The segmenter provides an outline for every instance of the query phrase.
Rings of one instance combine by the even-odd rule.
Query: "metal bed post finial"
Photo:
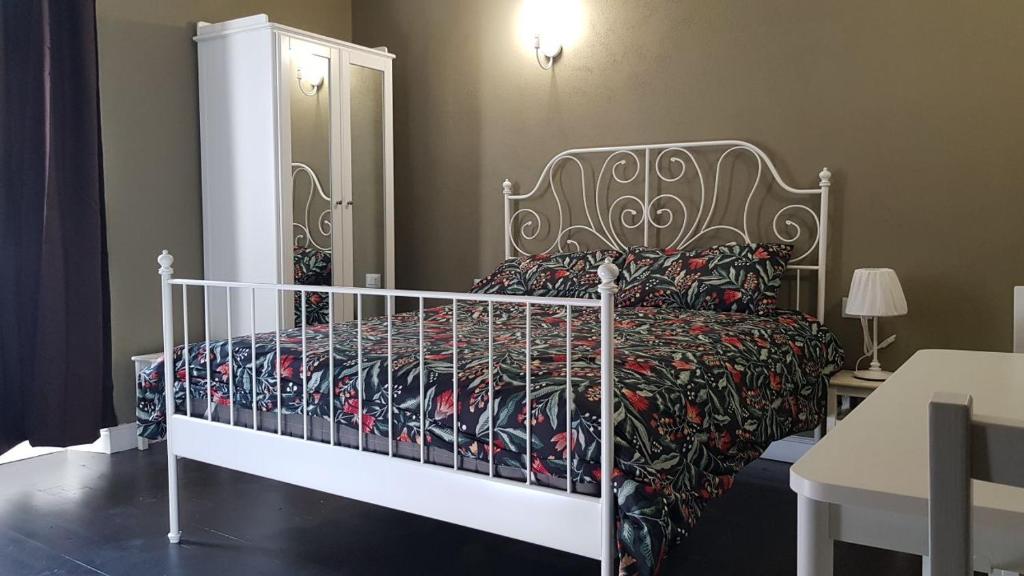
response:
[[[601,477],[602,547],[601,566],[602,576],[614,576],[616,567],[616,543],[615,498],[613,491],[612,477],[614,468],[614,337],[614,301],[618,288],[617,281],[619,270],[609,257],[598,267],[598,273],[601,283],[598,288],[601,296]]]
[[[505,258],[507,259],[512,257],[513,253],[511,222],[511,207],[512,183],[509,179],[505,179],[502,184],[502,192],[504,200],[504,223],[503,221]]]
[[[168,539],[173,545],[180,542],[181,532],[179,526],[177,467],[177,459],[173,449],[173,437],[171,433],[171,421],[175,410],[174,395],[174,379],[175,375],[173,351],[173,305],[171,280],[174,272],[172,266],[174,258],[166,249],[157,258],[161,279],[164,371],[165,418],[167,451],[169,526]],[[185,353],[187,362],[187,349]]]

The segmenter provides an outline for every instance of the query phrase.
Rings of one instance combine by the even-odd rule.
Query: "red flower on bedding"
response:
[[[561,432],[552,436],[552,440],[555,444],[555,452],[564,452],[567,445],[566,436],[567,438],[566,432]],[[573,450],[575,448],[576,440],[576,433],[574,430],[573,432],[571,440]]]
[[[758,247],[754,254],[754,258],[758,260],[764,260],[770,258],[770,254],[762,247]]]
[[[435,415],[435,419],[442,419],[450,416],[454,413],[453,398],[452,390],[444,390],[438,397],[436,401]]]
[[[722,298],[726,304],[731,304],[736,301],[742,298],[742,293],[736,290],[726,289],[724,293]]]
[[[372,431],[376,421],[375,417],[369,414],[364,413],[362,418],[363,428],[364,431]]]
[[[534,456],[531,468],[533,472],[537,474],[550,475],[550,472],[546,468],[543,463],[538,457]]]
[[[725,336],[721,339],[724,344],[731,346],[729,347],[738,348],[742,348],[742,342],[739,338],[732,336]]]
[[[677,359],[673,361],[673,365],[676,369],[683,370],[688,370],[686,371],[692,370],[695,366],[691,363],[681,359]]]
[[[643,374],[648,376],[652,374],[651,368],[649,364],[638,360],[631,359],[626,362],[626,369]]]
[[[358,398],[350,398],[345,401],[343,408],[343,412],[347,414],[356,414],[358,411]]]
[[[650,402],[648,399],[632,390],[627,388],[623,390],[623,394],[631,405],[639,412],[643,412],[650,408]]]
[[[742,373],[736,368],[730,364],[726,364],[725,366],[730,375],[733,382],[736,383],[740,383],[742,380]]]
[[[699,425],[703,423],[703,417],[701,409],[696,405],[688,402],[686,403],[687,417],[690,422],[691,422]]]
[[[713,434],[713,438],[716,445],[720,452],[727,453],[733,445],[733,436],[727,431],[725,431],[720,434]]]
[[[288,355],[283,355],[281,361],[280,370],[282,379],[287,379],[294,380],[299,367],[299,359],[296,357]]]
[[[613,480],[622,476],[622,471],[618,468],[614,466],[612,476]],[[602,469],[598,468],[593,471],[592,476],[594,479],[599,481],[601,478],[601,470]]]
[[[706,267],[707,263],[707,258],[694,258],[689,260],[688,265],[689,270],[695,270],[700,269]]]

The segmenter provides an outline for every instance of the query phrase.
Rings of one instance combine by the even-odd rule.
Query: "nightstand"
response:
[[[142,371],[152,366],[162,358],[162,352],[132,356],[131,358],[135,367],[135,376],[136,394],[138,394],[138,389],[137,385],[139,376]],[[140,436],[137,439],[137,446],[138,450],[148,450],[150,441]]]
[[[885,381],[873,381],[856,378],[853,371],[844,370],[837,373],[831,377],[828,388],[827,401],[826,433],[834,428],[838,421],[839,407],[839,396],[865,398]]]

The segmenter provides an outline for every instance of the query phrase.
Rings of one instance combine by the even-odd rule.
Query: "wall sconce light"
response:
[[[542,69],[550,70],[565,46],[569,46],[581,36],[583,15],[581,0],[524,0],[520,17],[520,30],[534,52],[537,63]]]
[[[296,68],[296,74],[299,90],[304,94],[308,96],[315,96],[323,84],[324,78],[324,73],[322,64],[317,56],[310,54],[302,56]],[[304,84],[310,87],[308,91],[304,86]]]
[[[536,33],[534,37],[534,48],[537,61],[541,68],[548,71],[553,65],[555,60],[562,50],[562,46],[556,39],[549,39],[545,40],[540,33]]]

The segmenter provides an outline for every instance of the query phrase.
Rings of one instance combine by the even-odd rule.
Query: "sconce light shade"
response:
[[[898,277],[894,270],[886,268],[863,268],[855,270],[851,284],[846,309],[846,313],[853,316],[876,317],[898,316],[907,314],[908,306]]]
[[[582,11],[581,0],[524,0],[520,20],[521,30],[527,33],[540,66],[549,70],[566,45],[571,45],[580,36],[582,29]]]
[[[296,66],[296,75],[300,90],[305,94],[310,96],[315,95],[324,82],[324,69],[326,60],[313,54],[304,54],[300,56]],[[304,85],[310,86],[310,91],[305,90]]]

